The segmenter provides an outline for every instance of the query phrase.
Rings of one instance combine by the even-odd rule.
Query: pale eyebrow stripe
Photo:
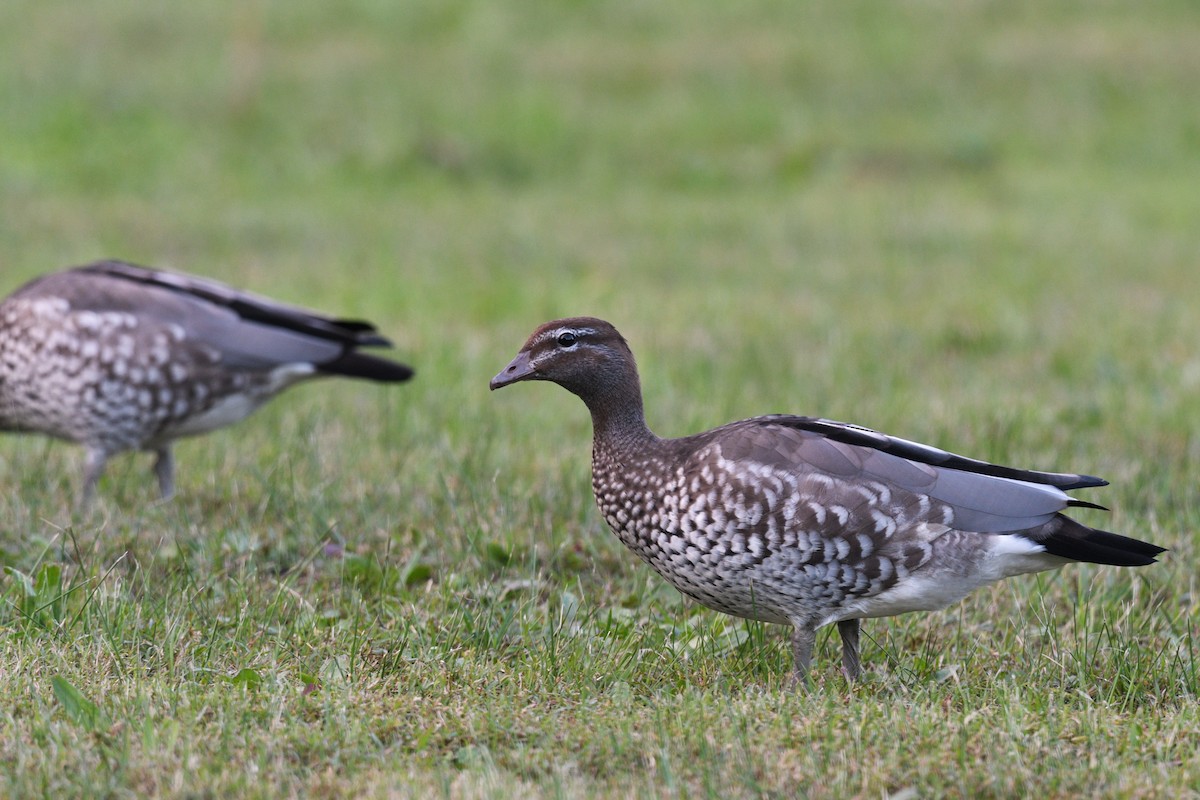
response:
[[[542,340],[549,339],[555,339],[562,334],[569,332],[580,336],[591,335],[595,335],[599,332],[593,328],[584,328],[562,327],[551,331],[547,331]]]

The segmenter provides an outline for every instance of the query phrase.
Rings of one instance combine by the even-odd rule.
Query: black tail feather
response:
[[[1043,529],[1046,534],[1045,538],[1035,537],[1045,548],[1047,553],[1077,561],[1118,566],[1142,566],[1157,562],[1156,556],[1167,550],[1163,547],[1122,535],[1089,527],[1063,515],[1058,515]]]
[[[1109,511],[1108,507],[1094,503],[1071,498],[1067,503],[1068,507],[1072,507],[1085,508],[1103,511]]]
[[[414,370],[407,365],[364,353],[349,351],[334,360],[318,365],[318,370],[324,374],[367,379],[379,382],[403,382],[414,376]]]

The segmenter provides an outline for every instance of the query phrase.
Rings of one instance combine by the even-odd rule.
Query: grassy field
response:
[[[419,375],[396,389],[333,382],[296,389],[242,425],[177,448],[179,497],[156,505],[148,455],[125,456],[111,466],[91,516],[71,515],[83,452],[33,436],[0,438],[0,797],[77,797],[1173,797],[1200,796],[1200,272],[1200,12],[1189,0],[1103,3],[471,2],[452,0],[167,4],[106,0],[81,5],[8,0],[0,10],[0,293],[41,272],[106,256],[194,271],[293,302],[377,321]],[[722,617],[685,601],[619,545],[593,508],[588,479],[590,421],[575,397],[541,384],[490,395],[486,385],[538,322],[580,312],[613,319],[638,353],[652,428],[676,436],[753,414],[788,411],[853,421],[985,459],[1105,475],[1113,486],[1087,495],[1113,509],[1079,517],[1171,548],[1163,563],[1137,571],[1084,566],[1004,583],[944,612],[865,624],[865,682],[849,687],[840,676],[836,636],[820,635],[812,691],[789,692],[786,631]]]

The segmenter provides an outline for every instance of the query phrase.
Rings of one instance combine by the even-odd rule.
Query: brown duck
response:
[[[647,427],[636,361],[626,341],[609,322],[585,317],[548,322],[535,330],[516,357],[489,383],[492,390],[527,379],[553,381],[581,398],[591,412],[594,432],[592,469],[594,494],[602,515],[621,541],[682,593],[715,610],[740,617],[793,626],[794,678],[807,677],[817,628],[836,621],[843,645],[843,670],[851,681],[860,675],[859,634],[861,619],[944,608],[978,587],[1012,576],[1052,569],[1074,561],[1123,566],[1151,565],[1163,547],[1086,526],[1060,513],[1072,506],[1098,507],[1069,497],[1065,491],[1105,485],[1104,480],[1086,475],[1030,471],[985,463],[854,425],[803,416],[775,415],[750,418],[684,438],[661,439]]]
[[[122,450],[147,450],[158,454],[154,469],[163,498],[174,493],[174,466],[171,445],[176,438],[200,434],[239,421],[278,393],[297,382],[330,374],[386,382],[406,381],[414,374],[410,367],[361,352],[359,348],[391,345],[367,322],[333,318],[237,290],[212,280],[107,260],[43,276],[26,284],[0,303],[0,431],[36,432],[82,444],[88,449],[81,490],[81,505],[90,500],[107,461]]]

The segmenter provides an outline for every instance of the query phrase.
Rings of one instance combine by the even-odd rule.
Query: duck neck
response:
[[[639,382],[635,379],[621,383],[620,388],[613,388],[583,398],[592,416],[595,446],[618,453],[645,445],[658,440],[646,423],[640,386]]]

